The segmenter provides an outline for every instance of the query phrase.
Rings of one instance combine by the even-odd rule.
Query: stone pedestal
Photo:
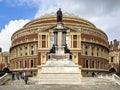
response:
[[[69,60],[63,61],[59,60],[59,61],[54,60],[52,61],[47,61],[47,62],[46,64],[41,66],[41,68],[42,68],[40,72],[41,72],[40,75],[39,84],[80,84],[81,82],[81,76],[82,78],[81,71],[81,67],[77,65],[76,65],[71,61],[67,61]]]
[[[64,47],[66,46],[55,46],[56,52],[56,54],[61,55],[65,54],[64,53]]]

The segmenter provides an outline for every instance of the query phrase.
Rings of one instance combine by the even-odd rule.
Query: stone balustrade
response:
[[[10,75],[8,73],[4,74],[1,78],[0,76],[0,85],[3,85],[6,81],[10,80]]]
[[[115,74],[111,75],[113,76],[113,78],[118,85],[120,85],[120,77]]]

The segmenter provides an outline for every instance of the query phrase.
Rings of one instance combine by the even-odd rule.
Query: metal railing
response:
[[[119,86],[120,84],[120,77],[115,74],[112,75],[112,76],[115,81]]]
[[[6,73],[1,77],[0,78],[0,85],[6,84],[5,83],[5,82],[11,79],[9,74],[7,73]]]

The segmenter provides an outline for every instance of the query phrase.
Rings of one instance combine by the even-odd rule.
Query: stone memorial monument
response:
[[[66,37],[67,29],[64,25],[62,21],[62,12],[60,8],[57,12],[57,25],[53,28],[54,38],[54,43],[52,48],[51,49],[49,54],[48,55],[49,59],[46,63],[45,65],[40,65],[42,66],[38,68],[38,75],[40,79],[39,83],[42,84],[80,84],[80,78],[82,77],[81,72],[81,67],[79,65],[75,65],[71,57],[72,57],[72,55],[68,47],[67,46],[66,41]]]

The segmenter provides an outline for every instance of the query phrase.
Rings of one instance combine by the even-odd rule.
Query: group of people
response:
[[[19,80],[21,76],[21,80],[22,78],[25,82],[26,85],[28,82],[28,76],[27,76],[25,71],[22,72],[12,72],[12,80],[15,80],[15,76],[16,74],[16,78]]]

